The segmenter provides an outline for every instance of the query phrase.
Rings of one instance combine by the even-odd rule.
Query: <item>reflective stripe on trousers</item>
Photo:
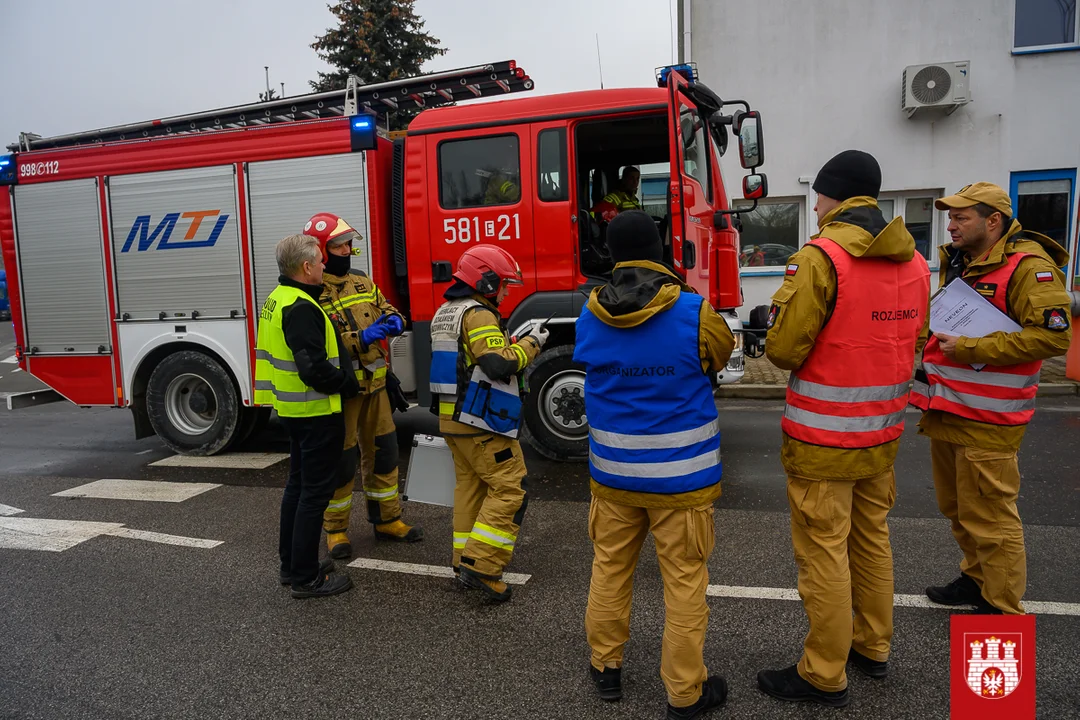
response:
[[[499,549],[513,549],[516,539],[516,535],[502,531],[485,524],[477,522],[469,534],[470,538],[489,545]]]

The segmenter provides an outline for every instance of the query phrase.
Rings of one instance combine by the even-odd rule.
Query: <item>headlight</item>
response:
[[[740,331],[733,331],[735,342],[734,351],[742,351],[744,343],[743,333]]]

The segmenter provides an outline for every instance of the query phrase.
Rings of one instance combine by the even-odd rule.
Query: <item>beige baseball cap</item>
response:
[[[1002,213],[1007,217],[1012,217],[1012,206],[1010,197],[1000,186],[987,182],[979,182],[965,186],[953,195],[937,200],[934,206],[939,210],[944,210],[968,208],[980,203],[990,206]]]

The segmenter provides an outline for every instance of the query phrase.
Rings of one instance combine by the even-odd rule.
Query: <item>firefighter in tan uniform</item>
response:
[[[368,517],[377,539],[413,543],[423,538],[423,529],[403,523],[398,486],[398,451],[396,429],[392,416],[391,400],[387,390],[387,352],[382,343],[387,337],[399,335],[404,329],[404,319],[368,277],[350,268],[353,241],[361,240],[359,234],[341,218],[326,212],[311,217],[304,232],[317,238],[324,247],[326,263],[320,304],[335,324],[357,368],[356,374],[361,388],[359,396],[344,403],[343,410],[346,426],[345,449],[340,470],[339,484],[323,517],[330,557],[341,559],[351,557],[352,550],[348,535],[356,471],[359,464]]]
[[[810,624],[799,663],[780,670],[765,670],[758,674],[758,688],[777,699],[840,706],[849,704],[846,669],[848,663],[877,680],[886,677],[893,629],[893,567],[887,517],[895,499],[894,462],[901,437],[916,353],[925,344],[930,271],[900,217],[887,223],[877,205],[882,173],[875,158],[861,151],[847,150],[827,161],[814,181],[820,232],[789,260],[783,283],[771,301],[765,352],[774,365],[791,371],[782,421],[783,439],[781,459],[786,472],[793,548],[799,570],[798,587]]]
[[[577,322],[574,360],[585,368],[585,389],[590,432],[591,501],[588,528],[595,552],[584,627],[592,651],[590,673],[600,698],[613,702],[622,696],[621,673],[625,645],[629,639],[633,577],[644,540],[652,534],[663,580],[666,609],[660,672],[668,697],[667,719],[690,720],[725,702],[728,685],[720,675],[709,675],[703,655],[709,612],[705,594],[709,579],[707,564],[714,547],[714,501],[720,496],[721,468],[719,420],[710,378],[725,367],[736,341],[723,317],[664,265],[661,239],[650,215],[632,209],[613,218],[606,238],[616,264],[611,283],[593,291]]]
[[[500,602],[510,599],[511,590],[501,577],[510,562],[527,503],[524,485],[526,469],[517,435],[521,419],[520,375],[540,351],[549,334],[541,327],[513,343],[502,328],[498,307],[512,285],[521,285],[521,272],[514,258],[499,246],[481,245],[469,248],[459,259],[452,284],[443,295],[446,301],[431,320],[432,358],[430,381],[433,410],[440,417],[440,429],[453,455],[456,477],[453,525],[453,567],[461,582]]]
[[[919,433],[930,437],[932,468],[939,509],[951,521],[953,533],[963,553],[959,577],[947,585],[926,588],[930,600],[945,605],[975,605],[980,613],[1023,613],[1022,597],[1026,587],[1026,559],[1022,525],[1016,504],[1020,480],[1017,453],[1033,413],[1042,360],[1066,354],[1070,340],[1070,300],[1060,268],[1068,262],[1067,252],[1051,238],[1025,230],[1012,215],[1011,200],[1002,188],[980,181],[936,202],[938,210],[949,210],[951,245],[941,248],[941,286],[961,278],[1022,328],[1017,332],[996,332],[978,339],[937,334],[928,341],[912,393],[912,403],[924,410]],[[976,372],[972,364],[986,364]]]

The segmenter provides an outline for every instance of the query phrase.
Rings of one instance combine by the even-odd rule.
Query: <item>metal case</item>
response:
[[[413,440],[413,448],[410,456],[402,493],[406,500],[420,503],[454,507],[454,491],[456,480],[453,457],[443,437],[427,435],[416,435]]]

